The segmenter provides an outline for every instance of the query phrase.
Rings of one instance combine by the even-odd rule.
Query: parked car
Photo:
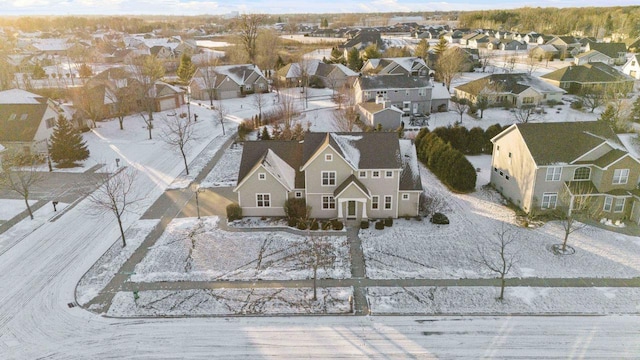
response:
[[[431,223],[436,224],[449,224],[449,220],[447,216],[441,213],[438,212],[433,214],[430,220]]]

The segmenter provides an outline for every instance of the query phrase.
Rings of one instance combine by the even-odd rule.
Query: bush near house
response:
[[[424,135],[419,134],[416,138],[416,144],[418,159],[424,164],[446,185],[453,191],[464,192],[474,191],[477,175],[473,166],[460,151],[452,147],[451,143],[445,142],[435,131]]]
[[[368,229],[369,227],[369,222],[367,221],[361,221],[360,228],[363,229]]]
[[[307,210],[306,203],[305,199],[301,198],[291,198],[286,201],[284,205],[284,210],[285,214],[290,226],[296,226],[299,219],[307,219]]]
[[[228,221],[232,221],[241,219],[242,217],[242,208],[236,203],[231,203],[233,204],[229,204],[226,208],[227,216]]]
[[[382,220],[380,220],[375,223],[375,229],[378,230],[383,230],[385,226],[384,225],[384,221]]]

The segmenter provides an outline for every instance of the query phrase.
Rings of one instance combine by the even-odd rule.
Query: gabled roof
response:
[[[304,176],[299,170],[302,160],[302,144],[297,141],[288,141],[265,140],[261,141],[248,141],[244,142],[242,156],[238,176],[238,185],[252,171],[257,164],[263,164],[266,158],[269,164],[276,164],[274,165],[268,165],[273,169],[281,169],[286,167],[281,162],[287,163],[285,164],[295,171],[293,184],[294,188],[304,188]],[[289,177],[291,176],[290,171],[285,170]],[[284,169],[283,171],[278,173],[285,173]],[[276,157],[280,160],[275,161]]]
[[[564,90],[525,73],[507,73],[503,74],[493,74],[456,87],[456,89],[466,92],[473,95],[477,95],[482,92],[509,93],[517,94],[521,93],[527,89],[532,88],[541,93],[550,92],[565,92]]]
[[[216,86],[226,78],[229,78],[239,86],[245,85],[246,80],[254,73],[261,77],[265,77],[261,71],[256,65],[250,64],[241,64],[239,65],[234,65],[216,66],[199,68],[197,73],[194,76],[194,78],[202,77],[201,72],[204,71],[212,71],[216,74],[223,75],[216,77]]]
[[[604,54],[597,50],[590,50],[586,52],[579,54],[575,56],[575,59],[589,58],[594,57],[600,55],[605,57],[611,59],[611,56]]]
[[[342,192],[352,185],[358,189],[368,198],[372,197],[371,196],[369,189],[357,179],[355,175],[352,174],[335,189],[333,194],[336,198],[340,196]]]
[[[580,82],[584,83],[601,82],[633,81],[633,79],[608,65],[600,62],[595,62],[587,64],[574,66],[568,66],[541,76],[541,78],[563,82]]]
[[[589,43],[589,50],[595,50],[612,58],[618,58],[620,53],[626,53],[626,45],[623,43]]]
[[[515,124],[493,139],[499,138],[504,133],[514,128],[519,131],[535,162],[539,166],[559,164],[569,164],[601,144],[607,143],[619,146],[620,142],[615,133],[607,124],[599,121],[589,121],[585,122],[567,122],[533,123]]]
[[[363,90],[386,89],[403,89],[420,88],[431,87],[430,79],[425,77],[419,78],[406,76],[390,75],[381,75],[377,76],[364,76],[357,79],[356,81],[360,83],[360,88]]]
[[[33,141],[38,128],[48,107],[48,102],[47,98],[19,89],[0,91],[0,141]]]

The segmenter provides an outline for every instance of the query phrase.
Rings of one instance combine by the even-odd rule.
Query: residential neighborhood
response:
[[[640,6],[548,8],[432,10],[411,1],[394,3],[399,9],[336,11],[320,3],[299,12],[241,8],[231,4],[154,5],[158,14],[120,12],[141,5],[137,2],[104,5],[105,15],[41,14],[30,4],[9,3],[10,16],[0,15],[0,285],[0,358],[343,358],[637,358],[640,305],[640,30],[630,24],[640,20]]]

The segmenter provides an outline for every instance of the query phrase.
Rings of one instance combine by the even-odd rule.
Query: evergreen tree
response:
[[[187,53],[183,53],[181,57],[179,66],[176,73],[181,80],[186,83],[190,80],[194,73],[195,73],[196,69],[191,60],[191,57]]]
[[[333,47],[331,53],[331,57],[329,61],[329,63],[338,64],[345,64],[345,61],[344,56],[342,51],[336,47]]]
[[[264,126],[261,133],[261,140],[271,140],[271,137],[268,130],[267,126]]]
[[[85,141],[83,141],[81,134],[76,130],[72,126],[64,116],[60,115],[56,123],[56,126],[50,139],[49,153],[52,160],[58,164],[58,168],[71,167],[76,166],[75,162],[84,160],[88,158],[90,153],[88,149]]]
[[[281,68],[286,65],[284,61],[280,55],[279,54],[276,60],[275,69],[277,70]]]
[[[328,28],[329,26],[328,20],[327,18],[323,18],[321,21],[321,28]]]
[[[376,43],[370,45],[365,48],[363,56],[364,60],[379,58],[382,56],[380,51]]]
[[[35,79],[41,79],[46,77],[47,76],[45,71],[42,66],[38,63],[37,62],[34,66],[32,74],[32,77]]]
[[[473,155],[482,153],[484,145],[484,141],[485,131],[479,127],[475,127],[469,130],[468,137],[468,153]]]
[[[347,65],[350,69],[354,71],[359,72],[362,67],[363,63],[362,58],[361,60],[360,55],[358,49],[354,47],[350,50],[349,51],[347,55]]]
[[[448,43],[444,37],[441,37],[438,43],[435,45],[434,50],[437,55],[439,55],[443,53],[448,47]]]
[[[93,73],[91,67],[85,63],[83,63],[80,67],[78,71],[80,77],[83,78],[91,77]]]
[[[421,39],[419,43],[417,45],[415,51],[415,56],[425,59],[428,57],[428,52],[430,47],[428,41],[425,39]]]
[[[613,128],[615,129],[617,122],[617,117],[616,112],[614,108],[610,103],[606,108],[604,112],[602,113],[598,119],[598,121],[600,121],[604,122],[608,124]]]

